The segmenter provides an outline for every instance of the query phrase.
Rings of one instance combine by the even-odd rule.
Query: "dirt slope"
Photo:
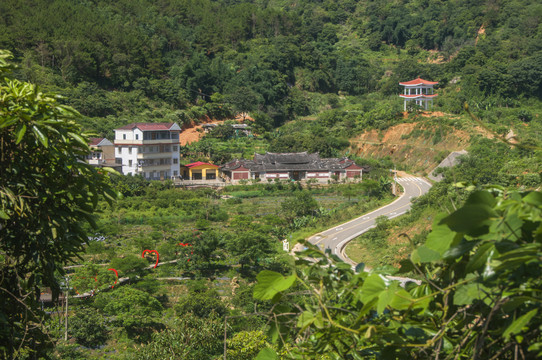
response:
[[[452,151],[462,150],[468,147],[472,135],[479,134],[486,136],[481,130],[474,128],[466,130],[457,130],[450,126],[439,123],[439,118],[422,118],[415,122],[399,124],[383,131],[375,130],[368,131],[350,140],[351,146],[351,152],[361,157],[383,158],[389,156],[394,162],[406,164],[411,170],[420,174],[427,174]]]
[[[200,124],[193,123],[186,127],[183,127],[183,131],[180,134],[179,138],[181,147],[183,146],[199,140],[203,135],[204,133],[202,129],[202,124],[219,124],[224,122],[226,120],[217,120],[208,118],[206,119],[200,120]],[[239,115],[234,119],[238,122],[243,122],[244,119],[253,121],[253,119],[246,115],[245,115],[243,119],[243,115]]]

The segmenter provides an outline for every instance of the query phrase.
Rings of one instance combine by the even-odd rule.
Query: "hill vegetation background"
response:
[[[533,120],[542,92],[542,6],[536,1],[378,1],[192,1],[188,0],[84,1],[51,0],[38,2],[7,0],[0,3],[0,47],[11,50],[19,60],[20,68],[17,76],[59,93],[85,116],[84,126],[110,138],[114,127],[133,121],[174,121],[185,124],[207,117],[224,118],[240,111],[251,111],[262,130],[270,130],[297,116],[315,114],[324,109],[352,105],[359,113],[340,120],[346,131],[388,126],[400,108],[396,96],[400,91],[399,83],[419,76],[439,82],[441,87],[437,104],[446,113],[461,113],[465,101],[481,111],[497,108],[507,109],[491,114],[491,122],[505,123],[511,119]],[[338,120],[332,117],[322,124],[327,127]]]
[[[228,359],[253,359],[262,348],[273,348],[278,357],[344,358],[349,357],[437,358],[441,356],[531,356],[540,350],[539,314],[540,202],[539,196],[509,191],[540,189],[542,182],[542,6],[538,1],[394,0],[252,1],[134,0],[30,1],[0,1],[0,48],[12,51],[16,68],[0,84],[18,96],[17,86],[6,86],[11,78],[29,82],[63,97],[46,100],[75,107],[82,115],[74,118],[84,130],[112,139],[113,129],[131,122],[176,122],[186,128],[207,120],[229,120],[248,112],[257,137],[234,137],[223,127],[180,149],[186,162],[201,160],[219,163],[265,151],[318,151],[323,157],[348,156],[374,169],[361,185],[303,189],[296,183],[247,184],[221,192],[171,189],[172,183],[147,182],[137,177],[108,177],[108,185],[125,196],[112,207],[102,200],[91,202],[99,211],[83,229],[89,237],[82,260],[58,255],[56,267],[71,259],[86,265],[72,271],[72,293],[106,289],[114,279],[104,265],[110,264],[127,276],[127,284],[86,299],[71,301],[71,343],[62,341],[64,319],[56,308],[46,308],[47,317],[34,300],[32,319],[49,318],[30,340],[16,315],[21,303],[10,302],[14,333],[1,332],[0,355],[34,359],[45,354],[62,358],[158,358],[211,359],[223,356],[225,330]],[[382,218],[377,227],[356,241],[350,256],[384,274],[400,271],[424,281],[422,289],[387,287],[377,275],[356,275],[345,267],[321,268],[282,256],[279,241],[286,238],[293,244],[326,226],[346,220],[390,200],[389,169],[394,167],[424,175],[450,151],[467,148],[469,152],[455,168],[443,170],[444,178],[426,195],[416,200],[409,215],[390,221]],[[429,115],[412,106],[403,114],[399,82],[419,77],[439,82],[434,112]],[[13,145],[32,141],[32,156],[48,141],[36,133],[33,139],[22,125],[2,133]],[[63,275],[44,263],[48,279],[29,278],[28,289],[53,283],[55,292],[65,285]],[[156,247],[166,261],[177,261],[149,271],[153,256],[142,259],[139,251]],[[470,219],[472,205],[487,216],[462,227],[453,221]],[[456,239],[439,248],[434,240],[440,235]],[[450,214],[448,225],[435,221],[439,212]],[[306,294],[303,284],[322,288],[322,292]],[[358,289],[374,286],[373,296],[357,294]],[[308,255],[326,262],[318,249],[309,249]],[[266,270],[258,279],[260,294],[253,300],[257,273]],[[265,287],[275,280],[283,291]],[[500,225],[509,224],[520,233],[511,233]],[[2,271],[10,267],[2,251]],[[331,308],[339,302],[347,312]],[[420,268],[406,266],[405,257]],[[275,319],[290,311],[283,323]],[[39,93],[26,89],[31,100]],[[489,323],[497,330],[487,334]],[[468,328],[468,344],[462,339]]]

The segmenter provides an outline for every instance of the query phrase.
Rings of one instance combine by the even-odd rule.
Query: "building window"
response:
[[[133,161],[131,160],[129,160],[129,167],[132,167]]]
[[[126,134],[123,134],[123,140],[126,140]]]
[[[177,158],[173,158],[173,164],[178,164],[178,159]]]
[[[178,172],[175,170],[174,169],[173,173],[175,177],[178,176]]]
[[[131,156],[132,152],[132,147],[128,147],[128,152]]]
[[[121,147],[117,147],[117,153],[120,154],[121,154]]]
[[[138,140],[139,138],[139,134],[135,134],[135,139]]]
[[[178,146],[173,146],[173,150],[174,152],[178,151]]]
[[[122,165],[122,158],[115,158],[115,163],[119,165]]]

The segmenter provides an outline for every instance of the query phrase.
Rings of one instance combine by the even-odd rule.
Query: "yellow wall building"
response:
[[[181,166],[181,174],[184,180],[214,180],[218,178],[219,174],[218,166],[208,163],[198,161],[198,162],[193,163]]]

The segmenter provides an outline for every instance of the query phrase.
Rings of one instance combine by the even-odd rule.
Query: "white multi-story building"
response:
[[[115,162],[122,166],[122,174],[141,175],[147,179],[158,180],[170,179],[179,176],[180,172],[179,157],[179,135],[181,128],[175,123],[132,123],[115,130]]]

